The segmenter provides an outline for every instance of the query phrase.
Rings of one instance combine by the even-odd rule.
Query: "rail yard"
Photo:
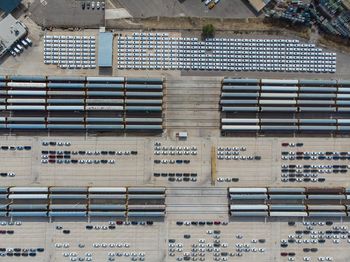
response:
[[[218,28],[215,36],[205,37],[194,30],[151,30],[142,26],[142,19],[162,14],[173,18],[194,15],[204,18],[223,19],[259,16],[241,1],[168,1],[90,1],[25,0],[0,5],[3,18],[0,22],[1,55],[0,68],[0,261],[66,262],[73,261],[147,261],[156,262],[189,261],[331,261],[348,262],[350,242],[350,85],[349,54],[332,46],[321,44],[314,39],[301,38],[299,34],[287,36],[268,32],[241,34]],[[110,26],[113,21],[131,24],[127,29]],[[250,5],[262,6],[260,2],[249,1]],[[50,17],[55,12],[65,15]],[[232,9],[235,4],[241,12]]]

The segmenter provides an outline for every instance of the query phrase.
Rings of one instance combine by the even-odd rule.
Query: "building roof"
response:
[[[21,0],[1,0],[0,3],[0,9],[7,13],[9,13],[13,11],[21,2]]]
[[[345,7],[349,10],[350,10],[350,0],[343,0],[342,2]]]
[[[271,0],[248,0],[249,4],[255,9],[255,11],[259,13],[270,1]]]
[[[8,50],[11,48],[14,43],[26,35],[27,31],[27,29],[25,25],[19,21],[15,19],[12,15],[8,15],[1,21],[0,22],[0,57]]]
[[[101,67],[112,67],[113,46],[113,33],[109,32],[100,32],[99,34],[99,38],[98,57],[98,66]]]

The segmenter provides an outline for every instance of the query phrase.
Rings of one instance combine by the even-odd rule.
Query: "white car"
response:
[[[205,0],[205,5],[209,5],[209,3],[213,0]]]

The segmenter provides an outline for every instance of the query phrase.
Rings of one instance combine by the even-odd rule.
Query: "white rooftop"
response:
[[[6,53],[12,46],[14,43],[26,35],[27,31],[27,29],[25,25],[19,21],[15,19],[12,15],[8,15],[1,21],[0,22],[0,57]]]

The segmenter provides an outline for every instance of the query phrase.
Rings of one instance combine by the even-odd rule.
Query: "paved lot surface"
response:
[[[232,221],[225,225],[177,225],[176,221],[214,221],[227,222],[227,218],[205,216],[205,219],[188,216],[186,220],[170,214],[166,222],[155,222],[152,226],[142,225],[116,225],[116,229],[109,229],[109,220],[91,221],[52,221],[52,223],[23,220],[20,226],[11,225],[0,226],[0,230],[14,230],[14,235],[2,235],[2,241],[0,245],[3,248],[45,248],[44,252],[37,253],[36,257],[2,257],[0,261],[40,261],[44,262],[51,261],[70,261],[69,257],[92,257],[92,261],[108,261],[108,257],[113,257],[117,261],[131,261],[131,254],[135,253],[139,259],[141,253],[146,261],[160,262],[165,261],[176,261],[176,257],[183,257],[185,252],[194,253],[199,257],[204,257],[206,261],[214,261],[214,253],[227,252],[228,261],[288,261],[286,257],[281,257],[281,252],[294,253],[295,261],[302,261],[303,257],[310,257],[312,261],[318,261],[318,257],[332,257],[333,261],[348,262],[350,258],[348,251],[349,244],[347,239],[338,238],[339,243],[334,242],[334,238],[326,239],[325,243],[309,243],[312,239],[310,233],[301,235],[302,244],[291,243],[285,248],[280,247],[280,241],[295,238],[297,230],[305,231],[307,226],[302,220],[288,219],[276,222],[267,222],[261,219],[249,221]],[[333,219],[318,219],[316,220],[304,220],[304,222],[315,222],[310,231],[324,232],[331,230],[335,227],[341,227],[348,231],[350,222]],[[242,256],[232,256],[241,244],[252,251],[241,252]],[[216,251],[208,249],[208,245],[213,246],[219,239],[221,246]],[[317,248],[317,252],[303,251],[304,248]],[[288,221],[295,221],[295,226],[288,226]],[[333,225],[328,226],[324,224],[325,221],[332,221]],[[93,229],[87,230],[85,225],[93,225]],[[70,234],[64,234],[62,230],[70,230]],[[174,247],[170,246],[169,240],[175,243]],[[205,251],[199,251],[203,244]],[[184,235],[190,235],[190,238],[184,238]],[[252,248],[258,250],[253,252]],[[121,257],[116,255],[121,253]],[[318,224],[322,221],[323,225]]]
[[[318,176],[326,178],[326,182],[281,182],[281,164],[287,164],[302,165],[306,164],[321,165],[348,165],[348,160],[281,160],[281,151],[336,152],[348,152],[350,147],[350,141],[346,138],[273,138],[269,137],[251,138],[223,138],[215,137],[207,138],[191,137],[186,141],[179,141],[171,136],[165,138],[99,137],[20,137],[10,136],[1,138],[0,142],[1,146],[32,146],[32,151],[0,151],[0,172],[14,172],[16,177],[0,177],[3,186],[18,185],[16,186],[34,185],[65,186],[69,180],[69,186],[107,186],[160,185],[181,187],[210,186],[211,180],[211,147],[246,147],[246,151],[240,153],[244,156],[261,156],[261,160],[216,160],[216,178],[238,178],[239,182],[216,182],[217,187],[243,186],[350,186],[349,171],[345,173],[322,173]],[[68,164],[41,164],[42,150],[71,151],[137,151],[138,155],[95,155],[91,154],[79,155],[71,155],[71,159],[82,160],[115,160],[115,164],[90,164],[86,163]],[[154,142],[160,142],[163,147],[196,147],[198,153],[194,155],[177,154],[173,155],[155,154]],[[153,173],[197,173],[198,180],[194,182],[168,181],[168,176],[155,177]],[[58,146],[41,146],[42,141],[69,141],[73,145],[64,147]],[[304,146],[300,148],[286,148],[281,146],[281,142],[303,142]],[[155,164],[153,160],[180,160],[190,160],[190,164],[166,163]],[[160,152],[166,152],[162,148]],[[175,150],[183,152],[185,150]]]
[[[31,261],[35,262],[70,261],[70,257],[92,257],[92,261],[106,261],[111,256],[117,261],[131,261],[131,254],[135,253],[138,258],[144,253],[145,260],[154,262],[175,261],[186,252],[192,252],[208,261],[214,261],[215,253],[228,252],[227,261],[287,261],[289,257],[281,257],[281,252],[295,253],[295,261],[302,261],[303,257],[310,257],[312,262],[321,257],[332,257],[334,261],[348,262],[350,258],[348,236],[342,233],[345,238],[336,237],[342,234],[335,234],[323,244],[310,242],[312,238],[308,232],[302,235],[303,244],[292,243],[286,248],[280,247],[280,241],[296,234],[296,230],[307,230],[301,219],[292,227],[286,223],[296,219],[233,219],[228,216],[227,188],[237,186],[328,186],[350,187],[349,173],[322,174],[326,182],[281,182],[281,164],[348,165],[349,160],[281,160],[281,151],[336,152],[349,152],[350,142],[349,138],[318,137],[220,137],[218,104],[221,77],[210,77],[207,72],[200,73],[206,77],[180,76],[178,71],[149,72],[145,71],[115,71],[115,75],[138,76],[167,76],[165,95],[165,133],[155,137],[131,136],[87,136],[49,134],[45,135],[0,135],[0,146],[32,146],[30,151],[21,150],[11,151],[0,150],[0,172],[14,172],[16,177],[0,177],[1,186],[167,186],[166,198],[167,212],[165,220],[156,222],[152,226],[140,225],[117,225],[115,229],[108,229],[109,219],[90,221],[86,220],[58,219],[52,221],[21,219],[23,225],[2,225],[6,219],[0,217],[0,231],[14,230],[13,234],[0,234],[0,248],[35,248],[42,247],[46,250],[33,257],[0,257],[0,261]],[[15,59],[9,58],[0,67],[0,74],[96,75],[99,70],[83,71],[59,70],[54,67],[43,66],[41,34],[33,30],[34,46]],[[72,155],[75,160],[115,160],[115,164],[41,164],[42,150],[79,151],[138,151],[137,155]],[[216,160],[216,178],[237,178],[237,182],[217,182],[211,187],[211,150],[219,147],[246,147],[241,156],[261,156],[261,160]],[[327,75],[267,74],[262,77],[287,78],[350,78],[349,69],[342,64],[339,68],[341,74]],[[197,181],[168,181],[169,174],[197,173]],[[177,221],[213,221],[228,222],[228,225],[177,225]],[[218,238],[223,245],[216,251],[199,251],[199,244],[213,245]],[[162,147],[182,147],[181,154],[156,154],[155,151],[167,151]],[[237,253],[237,245],[246,245],[259,251],[242,252],[242,256],[230,256]],[[326,219],[334,221],[334,225],[350,229],[349,219]],[[71,146],[43,146],[42,141],[70,142]],[[180,141],[175,137],[178,131],[189,131],[188,141]],[[312,231],[336,230],[331,226],[315,224]],[[304,143],[302,148],[280,146],[283,142],[293,143],[300,142]],[[184,147],[196,148],[196,154],[184,154]],[[170,164],[170,160],[190,160],[188,164]],[[261,77],[254,73],[231,74],[240,77],[244,76]],[[175,252],[170,250],[168,239],[175,240]],[[167,164],[156,164],[153,160],[168,160]],[[317,252],[304,251],[303,248],[318,248]],[[161,150],[155,150],[155,142],[161,142]],[[86,225],[97,226],[91,230],[86,230]],[[220,236],[214,236],[214,230],[220,230]],[[153,173],[167,174],[156,178]],[[70,230],[70,234],[64,234],[63,229]],[[340,63],[346,63],[346,58],[341,58]],[[264,238],[265,242],[253,243]],[[188,233],[190,238],[183,238]],[[323,218],[316,221],[327,221]]]
[[[37,24],[46,27],[63,27],[70,28],[68,27],[76,28],[74,27],[87,28],[97,28],[104,25],[104,11],[101,9],[97,10],[96,7],[94,10],[85,8],[84,11],[81,6],[82,1],[68,0],[37,0],[30,6],[31,17]]]
[[[248,5],[241,0],[221,0],[213,9],[209,10],[204,3],[198,0],[186,0],[182,1],[176,0],[150,0],[146,1],[140,0],[115,0],[122,6],[128,10],[133,17],[150,17],[157,16],[174,17],[179,16],[202,17],[214,17],[237,18],[255,17],[255,14]]]
[[[190,82],[189,86],[194,85],[201,86],[211,78],[207,85],[212,87],[220,85],[211,85],[210,82],[215,81],[221,77],[241,77],[291,79],[350,79],[350,69],[347,62],[350,60],[350,55],[341,52],[337,52],[337,72],[333,74],[304,73],[264,72],[249,72],[243,71],[239,72],[217,71],[203,71],[199,70],[195,71],[163,70],[118,70],[116,65],[113,70],[103,71],[97,68],[86,70],[74,70],[60,69],[56,66],[52,65],[45,65],[43,59],[43,50],[44,52],[43,40],[44,32],[41,31],[39,27],[33,24],[30,19],[23,20],[29,28],[29,36],[33,41],[33,46],[27,49],[19,56],[5,58],[0,65],[0,74],[49,75],[81,75],[96,76],[100,74],[104,75],[125,76],[156,77],[163,76],[174,83],[174,87],[179,87],[175,82],[184,81],[195,80],[194,82]],[[64,35],[96,35],[96,48],[98,48],[98,31],[93,29],[72,32],[70,31],[55,30],[47,34]],[[276,36],[258,35],[249,35],[250,38],[276,38]],[[114,57],[116,57],[117,47],[115,37],[114,52]],[[225,37],[238,37],[233,35],[229,35]],[[336,50],[326,50],[327,51],[336,52]],[[126,32],[115,32],[124,34]],[[222,34],[218,37],[224,37]],[[202,79],[202,82],[197,82]]]

